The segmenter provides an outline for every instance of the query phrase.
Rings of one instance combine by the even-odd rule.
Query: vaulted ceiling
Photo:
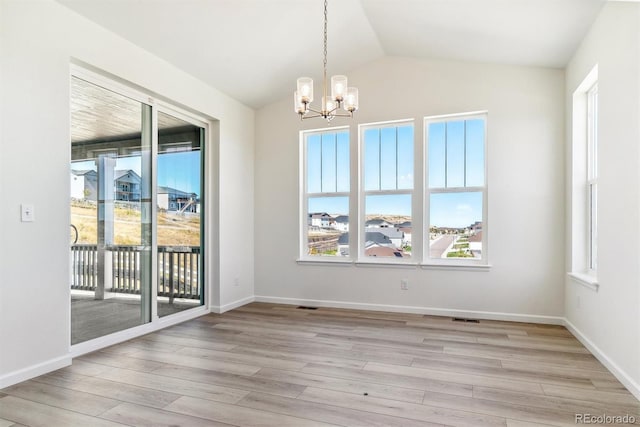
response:
[[[291,95],[298,76],[321,77],[322,61],[323,1],[316,0],[57,0],[61,3],[251,107],[258,108]],[[329,0],[328,74],[348,74],[350,70],[386,55],[561,68],[565,66],[606,0]]]

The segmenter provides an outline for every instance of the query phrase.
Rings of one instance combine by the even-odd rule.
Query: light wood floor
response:
[[[575,414],[634,416],[640,425],[640,404],[564,327],[492,321],[473,323],[457,322],[449,318],[417,315],[330,309],[305,310],[290,306],[254,303],[221,315],[208,315],[74,360],[71,366],[0,391],[0,427],[16,425],[41,426],[257,426],[432,426],[436,425],[532,427],[541,425],[576,426]]]

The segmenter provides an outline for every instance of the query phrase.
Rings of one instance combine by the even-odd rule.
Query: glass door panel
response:
[[[151,258],[152,229],[151,224],[151,107],[73,76],[71,82],[71,176],[70,201],[72,238],[70,247],[71,287],[71,343],[75,344],[150,322]]]
[[[157,311],[159,318],[168,315],[204,304],[202,226],[203,228],[203,159],[202,152],[205,130],[201,127],[160,111],[158,115],[157,196],[157,234],[158,256]]]

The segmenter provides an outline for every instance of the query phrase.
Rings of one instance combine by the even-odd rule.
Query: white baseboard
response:
[[[0,377],[0,389],[7,387],[56,370],[71,365],[71,355],[65,355],[60,357],[50,360],[12,372],[11,372]]]
[[[509,321],[526,322],[543,324],[564,325],[564,318],[561,317],[525,314],[493,312],[435,308],[429,307],[376,304],[323,300],[297,299],[265,296],[255,296],[255,301],[260,302],[275,303],[293,305],[300,305],[322,307],[342,308],[362,310],[382,311],[432,315],[452,317],[462,317],[476,319]]]
[[[571,323],[568,319],[564,318],[564,325],[590,352],[616,377],[640,402],[640,385],[635,381],[613,361],[584,334]]]
[[[251,296],[220,306],[210,306],[210,312],[220,314],[228,311],[242,306],[250,303],[256,301],[255,296]]]
[[[68,366],[72,364],[72,358],[132,339],[173,325],[205,315],[209,312],[207,308],[202,306],[161,318],[156,323],[149,323],[101,337],[71,346],[68,354],[63,356],[21,369],[17,371],[6,374],[0,377],[0,389],[10,386],[53,371]]]

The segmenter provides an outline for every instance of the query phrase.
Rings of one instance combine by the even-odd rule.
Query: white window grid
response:
[[[309,245],[308,220],[310,212],[308,208],[310,199],[322,197],[333,197],[337,198],[342,197],[348,199],[347,213],[350,219],[349,228],[351,232],[351,216],[349,215],[351,206],[351,158],[349,161],[349,191],[337,191],[338,180],[336,176],[336,186],[333,190],[329,189],[323,192],[322,183],[322,176],[320,179],[321,187],[319,192],[308,192],[308,138],[315,135],[337,134],[345,132],[349,135],[349,126],[341,126],[322,129],[306,130],[300,132],[301,155],[300,158],[300,185],[302,197],[300,199],[301,204],[299,211],[301,212],[300,221],[301,236],[300,259],[313,260],[318,260],[320,257],[309,254]],[[350,232],[349,237],[349,243],[351,247],[352,235]],[[351,254],[345,259],[353,258]],[[349,148],[349,156],[351,156],[351,151]],[[338,173],[338,169],[336,165],[336,174]],[[319,171],[322,173],[322,166]]]
[[[360,177],[359,205],[360,211],[358,229],[358,260],[374,263],[403,263],[412,262],[415,258],[415,251],[413,250],[410,258],[380,257],[382,258],[365,256],[366,232],[365,228],[366,220],[366,196],[407,195],[411,196],[411,212],[412,224],[415,225],[415,169],[413,174],[414,175],[412,188],[397,189],[399,182],[398,183],[397,134],[398,127],[410,126],[414,126],[413,154],[415,159],[416,146],[415,148],[415,128],[413,119],[400,120],[362,124],[359,125],[359,154],[358,158],[360,166]],[[382,190],[381,181],[379,183],[379,189],[375,190],[365,190],[365,158],[364,135],[367,130],[372,129],[377,129],[381,131],[386,128],[396,128],[396,189],[388,189]],[[382,163],[382,157],[379,153],[379,162]],[[379,164],[379,171],[381,171],[381,165]],[[378,178],[381,180],[382,172]]]
[[[486,111],[465,113],[425,117],[424,122],[424,159],[423,163],[425,180],[424,189],[425,194],[423,211],[425,231],[423,239],[423,261],[424,265],[437,264],[449,265],[464,264],[473,264],[488,265],[488,217],[487,150],[487,121],[488,115]],[[465,132],[465,158],[463,186],[448,187],[447,163],[445,154],[445,183],[443,187],[430,187],[429,178],[429,125],[435,123],[444,123],[452,121],[467,121],[475,119],[482,119],[484,124],[484,183],[480,186],[466,186],[467,177],[466,156],[466,128]],[[482,253],[480,259],[460,258],[451,258],[447,259],[437,258],[431,258],[429,252],[430,244],[429,240],[431,220],[430,215],[430,204],[431,194],[453,193],[463,193],[480,192],[482,196]]]

